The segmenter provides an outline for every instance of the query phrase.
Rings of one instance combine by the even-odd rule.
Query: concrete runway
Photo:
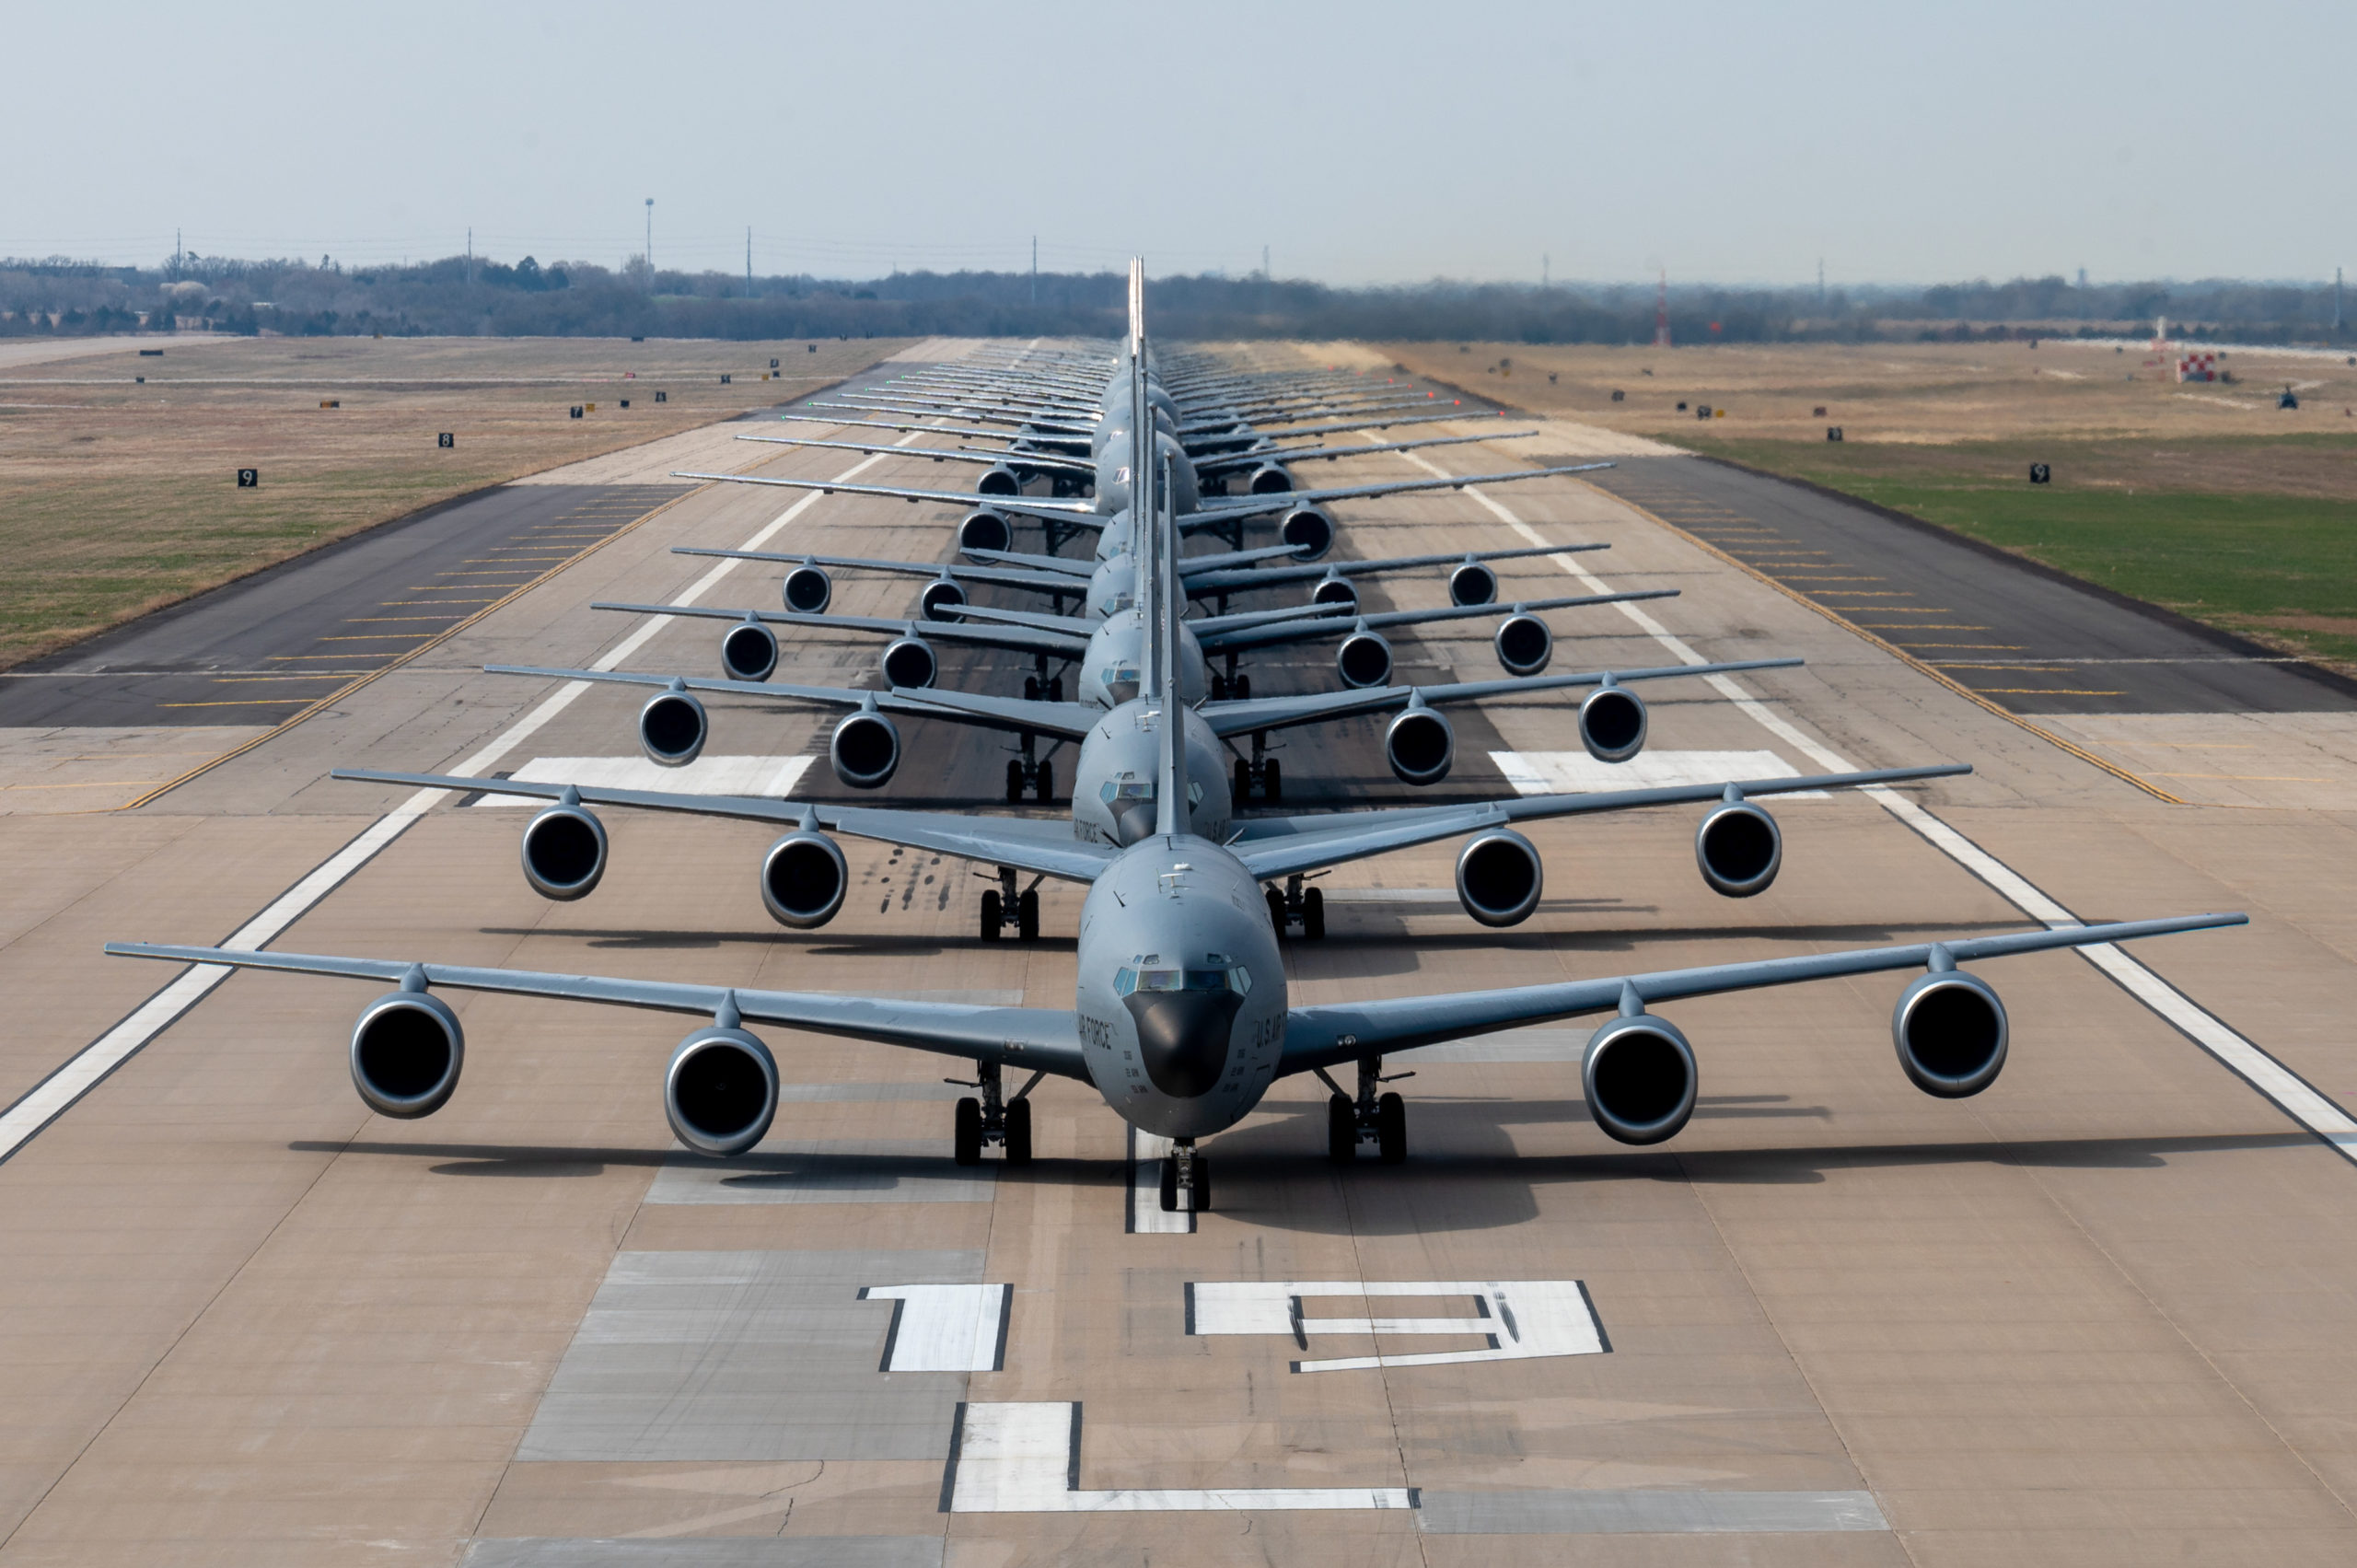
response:
[[[1984,966],[2013,1010],[2014,1060],[1994,1089],[1963,1103],[1917,1095],[1890,1059],[1891,976],[1678,1005],[1704,1070],[1701,1110],[1676,1142],[1639,1152],[1606,1141],[1578,1101],[1579,1028],[1522,1030],[1407,1059],[1411,1161],[1336,1172],[1322,1159],[1322,1087],[1294,1079],[1215,1144],[1219,1208],[1191,1231],[1161,1228],[1119,1120],[1078,1085],[1043,1086],[1033,1168],[954,1167],[942,1063],[772,1029],[790,1092],[761,1152],[722,1167],[672,1150],[657,1090],[678,1020],[490,996],[453,996],[474,1046],[457,1099],[425,1122],[372,1119],[348,1086],[343,1040],[373,986],[106,960],[103,939],[200,940],[759,985],[1069,1005],[1078,891],[1051,885],[1036,947],[980,944],[965,866],[847,843],[859,889],[829,928],[786,934],[761,913],[753,828],[610,812],[615,862],[591,899],[545,904],[516,870],[518,812],[325,781],[333,765],[547,772],[629,764],[634,694],[483,676],[484,662],[590,663],[637,637],[627,668],[712,668],[711,628],[588,613],[592,598],[674,597],[710,571],[670,544],[744,544],[798,502],[743,486],[699,490],[435,648],[137,812],[2,819],[0,1104],[64,1109],[0,1130],[0,1562],[611,1564],[1559,1563],[2345,1562],[2357,1550],[2356,1367],[2346,1349],[2357,1290],[2357,1128],[2345,1024],[2357,939],[2340,885],[2357,796],[2331,783],[2297,801],[2172,806],[1947,687],[1590,484],[1558,480],[1341,508],[1357,553],[1605,539],[1610,552],[1514,563],[1507,595],[1671,585],[1682,598],[1554,619],[1562,669],[1798,653],[1806,668],[1655,688],[1647,769],[1705,772],[1971,761],[1975,775],[1913,791],[1781,804],[1787,865],[1769,893],[1731,904],[1701,886],[1684,810],[1538,826],[1550,899],[1524,927],[1483,932],[1446,895],[1453,843],[1355,865],[1330,878],[1329,940],[1287,947],[1295,993],[1309,1001],[1531,981],[2087,918],[2248,908],[2250,929],[2139,945],[2131,969],[2062,953]],[[1567,700],[1499,705],[1463,726],[1453,793],[1585,777]],[[818,550],[942,557],[950,513],[839,494],[803,506],[773,537]],[[820,714],[720,703],[704,777],[786,779],[825,734]],[[1399,799],[1370,735],[1336,726],[1286,753],[1287,801]],[[989,796],[998,741],[937,729],[888,797]],[[778,679],[867,679],[873,642],[789,642]],[[1401,656],[1465,679],[1492,671],[1486,623],[1462,623]],[[841,577],[840,610],[908,614],[913,584]],[[702,604],[773,604],[774,571],[742,565],[705,587]],[[2296,733],[2236,714],[2261,774]],[[803,451],[762,471],[834,476],[850,455]],[[1443,448],[1453,472],[1511,466],[1512,448]],[[1438,575],[1392,580],[1393,603],[1443,603]],[[936,482],[932,464],[889,458],[862,477]],[[1371,480],[1419,471],[1394,457],[1335,465]],[[1313,681],[1315,655],[1254,677]]]

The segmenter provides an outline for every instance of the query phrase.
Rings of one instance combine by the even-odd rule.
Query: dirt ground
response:
[[[0,668],[312,547],[458,494],[802,396],[906,345],[875,340],[762,343],[566,339],[258,339],[195,341],[122,339],[110,348],[76,342],[50,362],[0,361]],[[258,487],[238,488],[238,469],[259,469]]]

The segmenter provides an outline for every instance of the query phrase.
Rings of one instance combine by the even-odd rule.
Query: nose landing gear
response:
[[[1200,1214],[1211,1211],[1210,1162],[1196,1152],[1192,1139],[1178,1139],[1161,1163],[1159,1202],[1164,1213],[1186,1212]]]

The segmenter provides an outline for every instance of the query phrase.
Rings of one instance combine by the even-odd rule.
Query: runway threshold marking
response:
[[[2357,1119],[2288,1067],[2111,943],[2072,949],[2349,1161],[2357,1165]],[[2026,914],[2052,929],[2076,928],[2086,923],[2070,910],[1916,801],[1885,785],[1861,791]],[[1747,715],[1830,773],[1855,771],[1855,764],[1811,738],[1724,674],[1702,678]],[[2171,804],[2184,802],[2021,719],[1875,637],[1883,648],[1961,695]],[[1699,665],[1710,662],[1637,605],[1622,601],[1613,607],[1683,664]],[[1478,485],[1462,492],[1535,545],[1552,543]],[[1545,557],[1594,592],[1612,591],[1577,555],[1557,554]],[[1623,501],[1634,510],[1740,570],[1744,565],[1643,507]],[[1748,575],[1846,627],[1851,624],[1755,571]],[[1402,453],[1404,459],[1440,476],[1446,472],[1416,453]]]
[[[118,1023],[79,1051],[0,1114],[0,1164],[5,1162],[236,971],[228,966],[194,965],[184,970]],[[237,949],[263,947],[377,855],[452,792],[424,788],[372,823],[220,944]],[[592,688],[589,681],[569,681],[450,772],[460,776],[481,776]],[[140,798],[147,800],[290,727],[312,712],[386,673],[380,670],[352,683],[244,746],[203,764]],[[653,616],[589,665],[594,671],[612,670],[673,622],[673,616]],[[754,533],[739,549],[758,550],[823,496],[813,491]],[[691,606],[742,563],[724,558],[669,602],[675,607]],[[633,528],[697,490],[690,490],[651,510],[629,527]],[[871,455],[837,478],[846,482],[882,459]],[[255,703],[186,704],[243,706]]]

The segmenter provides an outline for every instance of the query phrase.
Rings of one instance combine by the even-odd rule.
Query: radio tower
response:
[[[1657,302],[1656,323],[1653,345],[1666,348],[1671,346],[1671,337],[1666,300],[1666,267],[1661,273]]]

